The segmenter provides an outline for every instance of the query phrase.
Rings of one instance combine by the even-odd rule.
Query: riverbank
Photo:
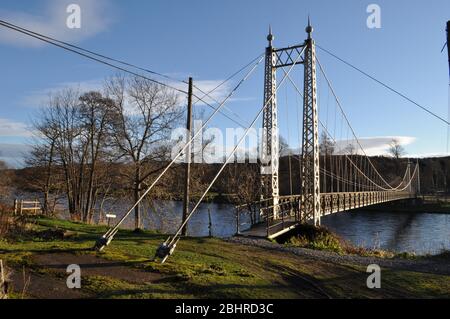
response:
[[[439,197],[429,195],[431,196],[423,196],[413,199],[398,201],[391,202],[365,207],[364,208],[365,211],[387,211],[395,213],[427,213],[450,214],[450,201],[445,197]]]
[[[370,258],[354,256],[342,256],[336,253],[284,246],[264,240],[237,238],[223,240],[212,238],[186,238],[181,240],[174,255],[163,265],[151,261],[159,244],[165,240],[165,236],[146,231],[138,234],[131,231],[121,230],[104,253],[95,253],[91,249],[95,241],[107,228],[45,218],[31,219],[27,232],[14,239],[0,241],[0,257],[14,271],[12,298],[118,298],[341,298],[450,298],[450,287],[449,260],[429,257],[417,260]],[[69,290],[65,287],[66,275],[65,271],[68,264],[79,264],[82,268],[82,288],[78,290]],[[382,289],[367,289],[367,266],[377,262],[382,268]]]

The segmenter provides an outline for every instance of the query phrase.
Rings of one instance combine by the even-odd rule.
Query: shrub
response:
[[[297,234],[288,239],[286,243],[293,246],[312,249],[332,251],[340,254],[344,253],[346,244],[343,240],[333,233],[324,227],[316,227],[309,225],[300,225],[297,230]]]
[[[7,208],[0,204],[0,238],[5,237],[6,237],[10,230],[12,226],[12,217],[10,212]]]

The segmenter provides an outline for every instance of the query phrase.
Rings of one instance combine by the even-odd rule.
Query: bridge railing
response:
[[[301,195],[295,195],[291,196],[280,196],[278,205],[272,205],[273,199],[267,199],[247,204],[236,206],[237,230],[238,234],[240,231],[240,215],[244,210],[249,212],[254,215],[251,219],[251,226],[258,224],[264,223],[267,229],[268,236],[281,230],[292,226],[292,224],[296,224],[302,220],[301,211]],[[408,192],[397,192],[387,191],[383,192],[371,191],[369,192],[351,192],[329,193],[323,193],[320,195],[321,209],[321,216],[324,216],[339,212],[346,211],[396,200],[407,199],[416,196]]]

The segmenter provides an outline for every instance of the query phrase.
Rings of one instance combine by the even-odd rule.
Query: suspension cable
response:
[[[266,101],[264,105],[260,110],[252,122],[250,126],[248,126],[245,132],[239,140],[233,150],[230,154],[226,160],[201,197],[190,213],[184,221],[170,241],[167,241],[170,248],[176,241],[182,230],[187,224],[190,219],[196,211],[212,187],[228,164],[233,157],[240,145],[246,137],[253,126],[267,107],[271,101],[278,91],[281,86],[300,58],[305,49],[304,47],[302,51],[298,56],[286,75],[282,79],[275,89],[270,98]]]
[[[121,64],[145,72],[162,77],[171,81],[187,84],[186,81],[177,79],[155,71],[146,68],[140,67],[134,64],[130,63],[88,50],[75,45],[19,26],[3,20],[0,20],[0,25],[23,34],[52,45],[105,65],[114,68],[118,70],[144,79],[162,86],[164,86],[183,94],[188,95],[187,91],[178,88],[174,86],[145,76],[127,69],[102,60],[102,59]],[[204,99],[207,97],[211,98],[214,102],[219,103],[211,94],[251,65],[257,60],[265,55],[261,54],[250,62],[234,73],[221,83],[209,92],[206,93],[196,85],[193,87],[205,95],[201,98],[195,94],[192,95],[198,100],[193,103],[195,104],[201,101],[214,110],[216,109]],[[220,113],[232,121],[239,125],[243,125],[226,114],[221,111]],[[227,107],[223,107],[232,113],[235,117],[240,118],[232,110]]]
[[[103,238],[109,237],[113,237],[117,232],[120,226],[124,221],[139,204],[156,185],[159,181],[176,161],[178,160],[188,147],[198,136],[208,124],[212,119],[241,86],[253,73],[257,67],[261,63],[259,62],[253,66],[253,67],[238,84],[229,94],[223,101],[219,106],[210,116],[200,129],[196,132],[179,152],[154,181],[151,185],[143,194],[139,199],[121,219],[120,221],[103,236]]]
[[[355,163],[349,158],[347,154],[344,154],[345,158],[349,160],[352,166],[356,167],[357,171],[364,177],[372,184],[377,187],[385,191],[391,190],[396,191],[401,187],[401,182],[396,188],[392,187],[388,184],[389,189],[385,188],[378,184],[359,169]],[[358,143],[364,154],[364,155],[374,170],[384,180],[380,175],[367,155],[359,142],[352,128],[351,127],[353,134],[358,142]],[[286,71],[283,69],[289,81],[294,87],[299,95],[303,97],[303,95],[300,91],[298,87]],[[319,120],[320,125],[323,127],[327,135],[333,140],[334,144],[336,144],[336,140],[331,135],[325,125]],[[338,105],[340,105],[340,103],[334,92],[333,87],[329,86],[333,94]],[[350,126],[348,119],[343,111],[341,107],[342,118],[346,120],[349,126]],[[325,74],[323,74],[329,84],[328,79]]]
[[[428,108],[422,105],[408,97],[404,94],[395,89],[379,80],[361,69],[343,59],[339,57],[333,53],[317,44],[316,43],[316,47],[317,47],[326,53],[348,66],[360,73],[379,84],[394,93],[398,95],[404,99],[420,108],[434,117],[448,125],[450,125],[450,122],[446,120],[442,117],[433,112]]]
[[[318,57],[316,55],[316,59],[318,63],[320,69],[330,88],[332,93],[333,94],[345,120],[351,131],[356,141],[363,153],[368,159],[371,165],[376,173],[387,186],[393,190],[394,190],[400,186],[395,187],[391,186],[383,177],[376,168],[373,164],[369,157],[368,157],[357,136],[342,106],[339,99],[336,94],[331,82],[327,76],[320,61]]]

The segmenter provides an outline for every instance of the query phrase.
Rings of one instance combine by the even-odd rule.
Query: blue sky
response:
[[[274,45],[278,47],[302,43],[305,38],[305,26],[309,13],[315,28],[314,37],[319,44],[360,67],[442,116],[447,117],[449,76],[446,52],[440,52],[445,40],[445,22],[450,19],[450,2],[445,0],[423,1],[366,1],[358,0],[336,1],[197,1],[50,0],[17,1],[2,0],[0,7],[0,18],[107,55],[183,79],[190,75],[207,87],[225,78],[264,51],[269,23],[275,35]],[[21,145],[29,143],[30,134],[27,128],[48,93],[63,87],[75,85],[85,89],[98,88],[103,78],[115,74],[114,70],[53,47],[23,38],[10,31],[1,29],[0,34],[0,71],[0,157],[14,157]],[[326,70],[357,133],[375,153],[382,153],[386,141],[393,136],[400,137],[410,155],[435,155],[446,153],[447,127],[414,106],[355,72],[318,50],[318,55]],[[263,93],[263,68],[261,67],[245,85],[229,106],[246,121],[250,121],[261,106]],[[281,88],[279,94],[281,135],[289,138],[292,147],[298,146],[295,96],[292,88]],[[67,16],[65,9],[72,2],[81,6],[82,26],[79,30],[68,29],[65,24]],[[329,100],[327,87],[319,76],[320,117],[324,122],[335,106]],[[369,29],[366,24],[368,14],[365,9],[373,2],[381,7],[381,29]],[[221,116],[212,125],[222,128],[237,126]],[[293,75],[301,87],[302,69],[298,68]]]

